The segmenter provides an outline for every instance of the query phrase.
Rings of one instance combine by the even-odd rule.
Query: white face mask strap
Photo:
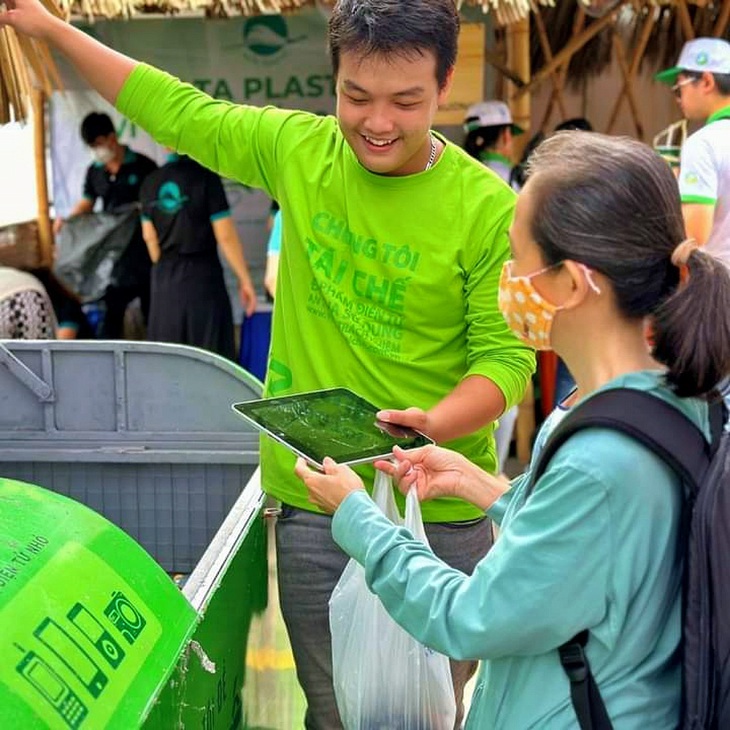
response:
[[[581,263],[579,265],[583,271],[587,281],[590,287],[595,293],[600,295],[602,293],[601,290],[595,282],[593,278],[593,272],[590,268],[585,265]]]
[[[511,279],[520,280],[530,281],[534,278],[554,268],[561,264],[556,264],[545,267],[539,270],[526,275],[516,276],[512,273],[512,262],[511,260],[507,262],[508,264],[508,274]]]
[[[512,273],[512,263],[510,260],[508,271],[510,278],[517,279],[522,279],[528,281],[560,265],[562,262],[548,266],[527,275],[519,276],[514,276]],[[581,263],[578,264],[585,276],[590,288],[598,295],[602,293],[600,288],[595,282],[593,278],[593,270]]]

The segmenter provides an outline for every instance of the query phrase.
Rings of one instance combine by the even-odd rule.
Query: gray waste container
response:
[[[137,540],[168,572],[191,572],[258,465],[258,437],[254,430],[232,412],[231,403],[261,397],[261,382],[236,365],[213,354],[190,347],[155,343],[84,341],[5,341],[0,341],[0,476],[37,484],[73,498],[98,511]]]

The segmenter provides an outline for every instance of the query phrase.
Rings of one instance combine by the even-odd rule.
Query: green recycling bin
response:
[[[265,564],[265,534],[257,515],[261,504],[253,491],[239,501],[191,579],[192,597],[180,591],[160,565],[128,535],[94,511],[69,498],[30,484],[0,478],[0,727],[10,730],[132,728],[237,728],[245,722],[241,704],[246,636],[253,611],[265,603],[265,576],[259,568]]]

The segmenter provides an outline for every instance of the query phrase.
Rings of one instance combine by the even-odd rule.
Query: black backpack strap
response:
[[[593,427],[614,429],[630,436],[655,453],[676,472],[695,495],[709,464],[712,450],[701,430],[673,406],[657,397],[636,389],[618,388],[599,392],[572,410],[551,434],[537,459],[527,490],[528,497],[556,451],[576,432]],[[571,698],[581,730],[612,730],[611,722],[589,665],[584,649],[588,640],[588,631],[584,630],[559,648],[560,661],[570,681]],[[713,450],[724,423],[724,410],[721,403],[710,407],[710,423],[713,435]]]
[[[709,464],[710,449],[703,433],[692,421],[667,402],[646,392],[629,388],[617,388],[599,392],[574,408],[554,430],[539,455],[528,486],[527,495],[531,494],[536,482],[543,473],[554,454],[574,433],[591,427],[610,428],[629,435],[655,453],[672,468],[695,493]],[[710,407],[712,426],[721,417],[721,408]]]
[[[585,630],[566,643],[559,647],[560,661],[570,681],[571,698],[581,730],[612,730],[612,725],[585,655],[584,648],[588,640],[588,631]]]

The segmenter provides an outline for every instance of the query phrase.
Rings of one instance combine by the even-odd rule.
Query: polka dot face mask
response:
[[[526,276],[512,276],[511,269],[512,261],[506,261],[503,267],[500,278],[498,300],[499,308],[509,327],[523,342],[537,350],[551,350],[551,331],[555,314],[565,307],[552,304],[539,294],[531,280],[558,265],[546,267]],[[580,264],[591,289],[599,295],[600,290],[593,280],[590,269]]]

